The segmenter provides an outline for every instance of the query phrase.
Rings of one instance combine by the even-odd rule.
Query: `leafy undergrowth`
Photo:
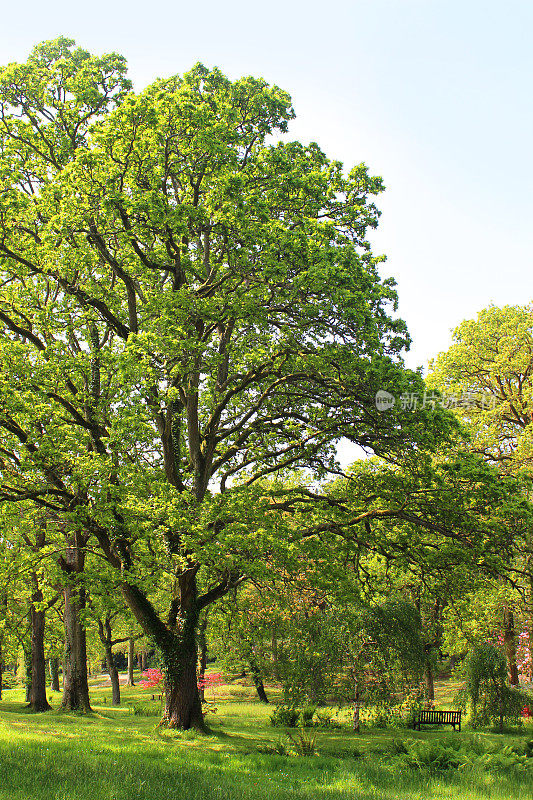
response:
[[[94,715],[82,716],[54,711],[39,715],[30,714],[24,709],[20,692],[9,690],[0,706],[0,800],[178,800],[284,800],[291,797],[306,800],[447,800],[452,797],[464,800],[533,798],[533,759],[526,755],[528,739],[533,739],[531,726],[518,736],[445,732],[441,730],[419,732],[374,730],[357,736],[348,729],[318,731],[312,755],[298,756],[283,745],[284,732],[271,727],[268,720],[271,708],[246,699],[216,700],[220,710],[212,722],[212,735],[206,736],[158,729],[156,717],[132,713],[131,708],[140,703],[149,710],[160,705],[136,687],[123,690],[123,708],[111,709],[108,689],[92,689]],[[57,707],[59,695],[54,694],[52,701]]]

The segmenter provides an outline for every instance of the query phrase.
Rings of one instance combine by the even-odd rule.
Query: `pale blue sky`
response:
[[[533,119],[531,88],[533,73],[533,1],[521,0],[502,2],[463,0],[334,0],[318,3],[286,0],[260,4],[238,0],[166,3],[159,0],[141,3],[122,0],[77,4],[60,0],[3,4],[0,37],[0,63],[24,60],[35,43],[64,33],[94,52],[118,51],[127,57],[135,87],[140,89],[157,76],[183,72],[199,59],[209,66],[218,65],[232,77],[248,74],[265,77],[291,93],[298,117],[290,128],[294,138],[317,141],[330,156],[343,160],[347,167],[364,160],[375,174],[383,175],[388,192],[378,201],[383,212],[380,230],[373,236],[376,251],[389,255],[382,274],[392,274],[399,283],[400,309],[415,341],[407,363],[415,367],[449,345],[451,328],[490,303],[527,303],[533,299],[532,251]]]

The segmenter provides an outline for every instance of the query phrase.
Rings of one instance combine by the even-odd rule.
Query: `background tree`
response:
[[[503,731],[505,721],[516,724],[521,718],[521,712],[524,706],[531,701],[528,695],[515,689],[509,688],[506,681],[507,671],[505,657],[501,651],[492,645],[487,643],[474,646],[467,662],[467,677],[466,692],[472,704],[472,714],[474,726],[498,722],[500,732]]]
[[[454,332],[452,347],[435,360],[430,375],[430,382],[451,398],[455,398],[455,411],[470,432],[472,450],[494,464],[503,472],[516,474],[524,470],[530,471],[533,464],[532,414],[533,388],[533,308],[529,306],[491,306],[479,313],[477,319],[464,321]],[[516,657],[517,640],[515,622],[516,607],[506,602],[502,608],[505,631],[504,635],[511,683],[516,685],[518,680]],[[533,595],[531,549],[531,532],[520,559],[524,569],[523,586],[528,595],[530,642],[533,629]]]

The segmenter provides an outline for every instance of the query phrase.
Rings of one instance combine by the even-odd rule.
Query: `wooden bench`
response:
[[[421,725],[452,725],[455,730],[461,731],[461,710],[455,710],[445,711],[443,710],[422,710],[413,718],[413,729],[421,731]]]

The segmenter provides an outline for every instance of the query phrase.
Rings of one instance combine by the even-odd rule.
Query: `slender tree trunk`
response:
[[[32,665],[31,644],[29,649],[24,648],[24,659],[25,681],[25,702],[29,704],[31,697],[32,671]]]
[[[135,640],[132,636],[128,641],[128,671],[127,686],[134,686],[134,644]]]
[[[519,678],[517,664],[517,658],[516,635],[514,617],[514,613],[506,607],[504,610],[504,647],[507,659],[508,666],[509,680],[511,686],[518,686],[519,682]]]
[[[114,642],[112,637],[111,618],[108,613],[103,623],[101,619],[98,619],[98,631],[100,639],[104,647],[105,655],[105,662],[110,677],[112,689],[112,706],[120,706],[120,685],[118,669],[116,667],[112,649],[113,645],[123,640],[117,640]]]
[[[57,657],[49,658],[50,687],[53,691],[60,691],[59,676],[59,660]]]
[[[138,661],[138,667],[141,672],[143,671],[143,660],[142,653],[138,653],[137,659]]]
[[[67,547],[65,562],[69,576],[69,582],[64,591],[65,659],[64,663],[63,694],[61,706],[64,710],[80,710],[86,712],[91,712],[89,694],[87,668],[86,633],[79,616],[81,611],[85,610],[86,600],[85,591],[79,580],[84,566],[84,551],[79,547]]]
[[[359,733],[360,731],[360,697],[359,686],[358,681],[356,675],[354,678],[354,697],[353,720],[353,728],[354,732]]]
[[[4,666],[3,662],[2,639],[1,635],[0,638],[0,700],[2,700],[3,682],[3,670]]]
[[[43,594],[41,589],[37,587],[33,591],[30,611],[32,632],[31,637],[31,687],[29,704],[31,709],[36,712],[42,712],[51,709],[46,696],[46,664],[44,652],[45,610],[37,608],[43,601]]]
[[[270,703],[267,697],[259,667],[253,654],[249,656],[248,661],[250,667],[250,671],[259,700],[266,704]]]
[[[433,703],[435,699],[434,686],[434,680],[433,667],[430,659],[426,656],[425,665],[425,672],[426,694],[426,698],[429,702]]]
[[[113,653],[110,646],[106,646],[106,662],[111,681],[112,691],[112,706],[119,706],[121,701],[120,694],[120,690],[119,673],[114,662]]]

